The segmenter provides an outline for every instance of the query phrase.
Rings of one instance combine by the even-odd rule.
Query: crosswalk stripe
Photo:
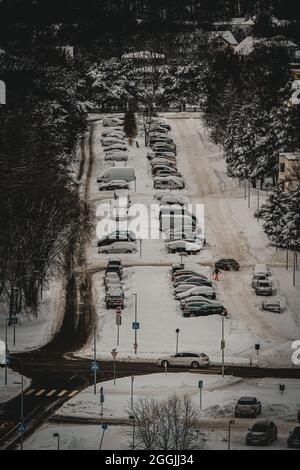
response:
[[[35,391],[35,389],[31,389],[25,393],[25,396],[29,396],[33,394]]]
[[[74,397],[75,396],[80,393],[78,390],[76,390],[72,392],[67,396],[70,398]]]
[[[68,392],[68,390],[65,390],[61,391],[58,395],[58,397],[62,397],[63,396]]]
[[[55,389],[53,390],[51,390],[47,395],[47,397],[51,397],[58,391]]]
[[[41,390],[37,393],[34,395],[38,397],[44,394],[46,391],[44,388],[43,390]]]

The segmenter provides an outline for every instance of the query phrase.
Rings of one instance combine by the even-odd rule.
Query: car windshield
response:
[[[238,403],[238,404],[243,405],[252,405],[256,403],[256,402],[254,398],[250,398],[246,397],[245,398],[241,398]]]
[[[269,425],[266,423],[257,423],[253,426],[252,431],[253,432],[259,432],[264,433],[262,432],[267,432],[269,428]]]

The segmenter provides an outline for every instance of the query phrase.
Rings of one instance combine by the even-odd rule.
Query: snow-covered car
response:
[[[107,245],[100,247],[98,252],[101,254],[111,254],[124,253],[128,254],[137,252],[137,245],[135,242],[121,241],[117,241],[111,245]]]
[[[124,123],[124,118],[110,117],[108,117],[103,120],[103,127],[122,127]]]
[[[98,245],[99,247],[110,243],[110,242],[114,242],[118,240],[123,241],[130,241],[135,242],[136,240],[136,236],[133,232],[129,231],[115,231],[98,241]]]
[[[262,411],[262,407],[261,402],[256,399],[258,398],[246,396],[248,397],[243,396],[239,399],[235,408],[235,417],[244,418],[255,418],[259,415],[260,415]]]
[[[212,288],[211,281],[199,278],[194,278],[194,280],[187,281],[182,283],[179,283],[175,288],[175,295],[185,292],[189,291],[192,287],[207,287]]]
[[[166,245],[169,252],[173,254],[178,253],[196,254],[200,252],[202,250],[203,246],[200,242],[194,243],[183,240],[181,241],[177,241],[171,242]]]
[[[206,279],[207,279],[207,277],[203,272],[190,270],[186,269],[180,269],[182,270],[178,270],[174,273],[173,274],[172,278],[173,282],[183,276],[188,275],[190,276],[188,277],[197,276],[202,277]]]
[[[236,260],[232,259],[221,259],[215,264],[215,268],[220,270],[229,271],[239,271],[240,267],[239,263]]]
[[[296,426],[293,431],[289,433],[289,436],[287,440],[287,446],[289,449],[294,448],[300,449],[300,426]]]
[[[208,367],[210,363],[209,358],[206,354],[203,353],[201,354],[185,352],[183,353],[179,353],[171,356],[167,356],[163,357],[158,360],[158,365],[164,368],[175,366],[178,367],[187,367],[195,369],[202,367]]]
[[[161,142],[153,144],[152,147],[153,152],[157,152],[155,153],[166,151],[175,153],[175,155],[177,154],[176,149],[176,145],[174,144],[165,143]]]
[[[202,304],[221,305],[220,302],[214,300],[208,299],[202,296],[194,296],[189,298],[181,300],[181,307],[183,308],[185,305],[194,304],[198,303],[199,305]]]
[[[147,153],[147,159],[151,161],[152,160],[155,158],[159,158],[160,157],[165,158],[169,158],[176,159],[176,155],[174,152],[166,150],[158,152],[155,152],[151,151]]]
[[[190,278],[184,279],[180,277],[175,280],[177,281],[174,281],[173,285],[175,289],[179,288],[182,286],[192,285],[199,286],[205,286],[212,287],[212,281],[211,281],[200,276],[191,276]]]
[[[102,131],[102,137],[108,137],[114,135],[112,136],[118,135],[116,136],[126,137],[126,135],[124,131],[119,127],[114,127],[116,128],[107,128]]]
[[[273,284],[271,280],[261,280],[263,281],[258,281],[257,286],[256,284],[255,292],[257,296],[272,296],[274,293],[274,288]]]
[[[110,137],[108,138],[102,139],[101,144],[102,142],[102,146],[107,147],[109,147],[113,145],[119,145],[117,144],[125,145],[124,139],[121,137],[116,137],[112,138]]]
[[[129,184],[127,181],[123,180],[114,180],[107,183],[103,182],[104,183],[100,183],[99,188],[100,191],[108,191],[121,190],[125,190],[129,189]]]
[[[128,150],[127,145],[123,143],[116,143],[104,148],[104,151],[107,153],[113,151],[120,151],[124,152]]]
[[[266,420],[255,423],[253,427],[249,431],[246,437],[246,445],[251,446],[251,445],[260,446],[270,446],[273,442],[278,440],[278,430],[276,425],[272,422]]]
[[[151,166],[152,168],[158,165],[159,165],[170,167],[176,167],[177,164],[175,159],[173,160],[161,157],[157,157],[152,160],[151,161]]]
[[[117,289],[121,289],[122,288],[122,284],[120,278],[106,278],[104,282],[105,284],[106,289],[109,290],[111,288]]]
[[[184,197],[173,195],[166,195],[161,198],[161,204],[167,206],[171,206],[175,205],[184,206],[187,204],[188,204],[188,199]]]
[[[128,161],[128,156],[126,153],[122,152],[115,152],[111,153],[111,152],[105,155],[105,161],[124,161],[124,162]]]
[[[175,295],[176,300],[181,300],[189,298],[195,296],[202,296],[212,300],[216,300],[216,293],[214,289],[214,288],[202,286],[196,286],[198,287],[193,287],[185,292],[181,293]]]
[[[283,308],[282,305],[282,301],[279,299],[269,299],[271,300],[267,300],[263,301],[262,306],[262,310],[274,313],[282,313]]]
[[[185,184],[182,178],[175,177],[169,176],[171,177],[156,177],[154,180],[154,188],[163,190],[164,189],[176,190],[184,189],[185,185]]]

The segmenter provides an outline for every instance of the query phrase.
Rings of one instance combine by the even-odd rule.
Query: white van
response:
[[[264,264],[259,264],[257,265],[256,265],[253,272],[252,287],[255,289],[260,281],[268,281],[271,276],[271,272],[269,268]]]
[[[97,182],[100,183],[108,183],[111,181],[117,180],[121,180],[129,182],[135,181],[136,179],[135,170],[134,168],[122,167],[111,167],[106,170],[97,178]]]

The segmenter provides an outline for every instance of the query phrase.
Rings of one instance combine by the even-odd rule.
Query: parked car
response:
[[[115,272],[117,271],[121,273],[120,277],[122,276],[123,266],[122,268],[122,263],[121,259],[117,258],[110,258],[107,265],[106,272],[106,273],[111,272]]]
[[[185,275],[179,276],[178,275],[174,281],[173,280],[173,285],[176,289],[177,286],[190,280],[199,279],[200,279],[203,281],[209,281],[204,276],[200,275],[196,275],[185,274]],[[209,282],[211,282],[210,280]]]
[[[162,165],[156,165],[152,167],[152,172],[153,176],[163,176],[167,177],[173,175],[180,177],[182,176],[178,173],[177,168],[172,167],[174,166]],[[162,174],[157,174],[160,173]]]
[[[227,316],[228,312],[227,311],[223,305],[217,305],[206,303],[201,304],[197,303],[189,303],[184,306],[183,311],[183,315],[185,318],[194,317],[212,316],[213,315]]]
[[[176,148],[175,144],[161,143],[157,143],[152,146],[152,148],[153,152],[157,153],[172,152],[176,155],[177,155]]]
[[[260,264],[256,265],[253,272],[252,287],[255,289],[257,285],[257,281],[258,282],[262,280],[266,280],[271,277],[271,272],[269,268],[264,264]]]
[[[121,145],[125,145],[124,138],[120,137],[106,137],[108,138],[104,138],[101,140],[102,146],[106,147],[110,147],[111,146],[121,144]]]
[[[173,264],[172,267],[172,278],[173,280],[173,276],[178,272],[181,272],[185,267],[186,266],[182,263],[178,263],[180,264]]]
[[[161,158],[159,157],[166,158],[176,159],[176,155],[173,151],[165,149],[163,151],[159,151],[157,152],[152,150],[147,153],[147,158],[150,162],[151,161],[155,158]]]
[[[99,248],[99,253],[102,254],[124,253],[129,254],[137,252],[137,246],[135,242],[123,241],[115,241],[117,242],[110,244],[112,245],[106,245]]]
[[[174,205],[185,206],[188,202],[187,198],[179,196],[167,195],[162,197],[161,202],[162,205],[167,205],[171,206]]]
[[[118,241],[128,241],[135,242],[136,240],[136,236],[133,232],[129,231],[116,231],[98,241],[98,247],[108,244],[112,241],[113,242],[120,240]]]
[[[272,296],[274,293],[274,288],[271,280],[270,279],[266,280],[258,281],[257,285],[255,289],[255,292],[257,296]]]
[[[187,286],[191,285],[198,286],[203,286],[212,287],[212,281],[205,279],[201,277],[192,277],[186,280],[183,280],[179,278],[174,284],[175,291],[178,287],[179,288],[182,286]]]
[[[181,305],[182,309],[185,305],[194,304],[209,304],[221,306],[220,302],[213,300],[211,300],[202,296],[198,295],[200,296],[195,296],[185,299],[184,298],[181,302]]]
[[[119,151],[123,151],[123,152],[128,150],[127,145],[124,143],[115,143],[111,145],[103,148],[104,152]]]
[[[200,252],[202,250],[203,246],[201,243],[197,242],[198,243],[193,243],[189,242],[182,240],[184,241],[176,241],[168,243],[167,244],[167,248],[170,254],[171,253],[179,253],[196,254]]]
[[[299,424],[300,422],[300,409],[297,414],[297,420]]]
[[[196,276],[203,277],[201,278],[207,279],[207,276],[203,273],[194,271],[190,271],[185,269],[181,270],[177,270],[173,275],[172,278],[173,282],[180,278],[180,277],[184,275],[188,275],[189,277]]]
[[[128,190],[129,188],[129,184],[127,181],[123,180],[114,180],[107,183],[100,183],[99,188],[100,191],[105,191],[124,190]]]
[[[159,157],[157,157],[150,161],[152,162],[150,163],[152,168],[156,166],[157,165],[161,165],[169,167],[176,168],[176,164],[177,164],[175,159]]]
[[[117,289],[111,288],[107,293],[105,298],[106,306],[107,309],[111,309],[124,308],[124,291],[121,289]]]
[[[167,190],[167,189],[172,190],[176,190],[184,189],[185,185],[183,180],[181,179],[183,178],[169,177],[156,177],[154,181],[154,188],[156,189]]]
[[[122,284],[120,279],[105,278],[105,287],[108,292],[111,289],[122,289]]]
[[[300,426],[297,426],[297,428],[296,426],[292,432],[291,431],[288,438],[287,443],[288,448],[295,448],[300,449]]]
[[[118,274],[120,273],[114,272],[107,272],[105,275],[104,279],[104,283],[108,282],[110,280],[116,280],[120,281],[121,279],[120,275]]]
[[[246,437],[246,445],[251,446],[251,445],[264,446],[270,446],[274,441],[278,440],[278,431],[277,427],[274,422],[266,421],[260,421],[255,423],[251,429],[248,433]]]
[[[205,367],[209,366],[209,360],[208,356],[204,354],[188,353],[178,353],[178,354],[161,358],[157,361],[159,365],[165,368],[171,366],[188,367],[194,369],[201,367]]]
[[[114,153],[110,153],[105,155],[105,161],[128,161],[128,156],[126,153],[120,152],[116,152]]]
[[[215,264],[215,268],[220,270],[229,271],[233,270],[234,271],[239,271],[240,267],[239,263],[236,260],[232,259],[221,259]]]
[[[239,399],[235,408],[235,417],[246,418],[257,418],[257,416],[261,414],[262,410],[262,406],[260,401],[256,400],[258,399],[254,397],[243,397]]]
[[[119,127],[109,127],[111,128],[107,128],[102,131],[102,137],[114,136],[117,135],[122,137],[126,137],[126,135],[123,130]]]
[[[282,311],[282,303],[280,299],[274,299],[276,298],[268,300],[263,301],[262,306],[262,310],[274,313],[281,313]]]
[[[200,286],[196,286],[198,287],[193,287],[185,292],[177,294],[174,295],[176,299],[181,301],[181,300],[195,296],[202,296],[212,300],[216,300],[216,293],[214,289],[210,287]]]

